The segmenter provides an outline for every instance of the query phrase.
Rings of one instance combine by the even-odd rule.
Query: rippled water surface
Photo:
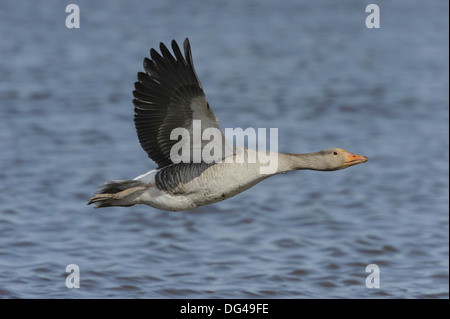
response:
[[[182,2],[176,1],[77,1],[81,11],[81,29],[65,28],[65,1],[37,1],[21,7],[16,0],[0,2],[0,102],[0,296],[6,298],[432,298],[448,298],[449,286],[449,182],[448,13],[448,1],[378,1],[381,13],[381,29],[366,29],[365,1],[246,1]],[[130,179],[155,167],[139,146],[133,123],[132,91],[137,72],[142,70],[142,59],[161,41],[182,40],[190,36],[195,65],[210,103],[222,127],[278,127],[280,152],[308,152],[336,146],[370,157],[369,163],[330,173],[302,171],[276,176],[229,200],[187,212],[167,213],[145,206],[96,210],[85,204],[99,184],[109,179]],[[66,268],[70,263],[80,266],[80,289],[66,289]],[[380,270],[380,288],[368,289],[365,284],[368,264],[377,264]]]

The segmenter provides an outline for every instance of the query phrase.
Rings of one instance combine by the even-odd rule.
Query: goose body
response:
[[[135,123],[140,144],[151,159],[158,164],[158,168],[141,175],[131,180],[118,180],[105,183],[91,199],[88,204],[96,203],[96,208],[112,206],[131,206],[135,204],[145,204],[165,211],[184,211],[230,198],[250,188],[261,181],[273,175],[289,171],[305,169],[328,171],[341,169],[367,161],[367,157],[353,154],[339,148],[334,148],[306,154],[268,153],[242,147],[230,145],[223,134],[206,98],[194,68],[188,38],[184,43],[184,57],[176,42],[172,41],[173,56],[164,44],[160,45],[162,55],[151,49],[151,60],[146,58],[144,62],[145,73],[138,73],[138,80],[135,84],[136,89],[133,93],[135,109]],[[219,136],[215,139],[187,145],[182,140],[170,138],[173,130],[181,128],[192,136],[195,130],[195,120],[201,120],[201,133],[210,128],[215,129]],[[196,150],[208,147],[208,143],[220,150],[212,161],[196,160],[193,155]],[[174,161],[172,150],[177,143],[191,151],[183,161]],[[276,159],[276,168],[269,173],[262,173],[262,169],[269,164],[261,159],[268,154]]]
[[[143,175],[137,177],[134,179],[148,185],[154,185],[140,195],[135,201],[163,210],[174,211],[186,210],[213,203],[227,199],[241,192],[246,190],[271,175],[263,174],[259,174],[259,165],[254,163],[237,163],[233,165],[233,171],[230,173],[230,164],[223,162],[214,164],[200,163],[201,164],[183,163],[169,166],[164,168],[151,171]]]

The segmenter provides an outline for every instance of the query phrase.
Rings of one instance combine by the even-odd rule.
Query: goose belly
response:
[[[230,198],[250,188],[266,178],[270,175],[260,175],[257,165],[252,164],[234,164],[220,163],[211,167],[199,176],[186,185],[190,192],[186,194],[196,206],[200,206],[213,203]]]

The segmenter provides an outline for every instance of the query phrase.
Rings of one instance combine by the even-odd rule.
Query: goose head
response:
[[[340,148],[331,148],[318,152],[320,158],[318,161],[321,166],[321,170],[327,171],[338,170],[342,169],[358,164],[363,163],[368,161],[368,158],[365,156],[357,155]]]

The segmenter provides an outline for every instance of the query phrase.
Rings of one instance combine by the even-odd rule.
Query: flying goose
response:
[[[154,49],[150,49],[151,59],[145,58],[143,63],[146,73],[138,72],[133,101],[135,113],[134,121],[141,146],[158,167],[131,180],[117,180],[104,183],[87,204],[96,204],[96,208],[114,206],[131,206],[137,204],[145,204],[161,210],[170,211],[185,211],[230,198],[246,190],[265,179],[276,174],[303,169],[325,171],[332,171],[342,169],[368,161],[367,157],[350,153],[340,148],[334,148],[306,154],[276,153],[267,153],[264,149],[264,155],[276,156],[277,165],[271,173],[262,173],[262,168],[268,165],[258,158],[263,157],[260,150],[230,145],[223,134],[206,98],[194,68],[189,40],[184,40],[184,57],[176,41],[172,41],[173,56],[164,44],[160,43],[161,55]],[[196,123],[200,124],[200,133],[216,132],[213,139],[190,142],[189,136],[195,135]],[[216,147],[217,154],[207,160],[194,158],[193,154],[207,148]],[[188,134],[187,139],[183,139],[183,135],[170,136],[177,129]]]

